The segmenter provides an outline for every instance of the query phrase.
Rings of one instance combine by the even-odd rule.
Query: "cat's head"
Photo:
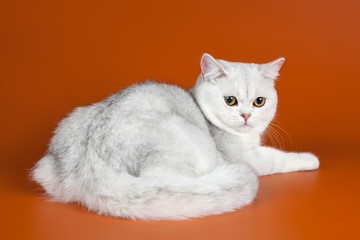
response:
[[[277,94],[274,86],[274,82],[284,61],[283,57],[269,63],[263,64],[254,64],[234,62],[230,62],[222,60],[217,60],[208,54],[203,54],[201,61],[201,73],[196,84],[191,91],[194,97],[207,119],[219,128],[234,134],[245,133],[256,133],[261,134],[269,124],[275,115],[277,104]]]

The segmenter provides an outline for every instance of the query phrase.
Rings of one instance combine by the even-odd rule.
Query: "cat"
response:
[[[256,196],[258,189],[258,176],[262,175],[303,170],[313,170],[319,168],[319,159],[310,153],[289,153],[261,145],[261,136],[275,115],[277,103],[277,95],[274,84],[285,58],[281,58],[266,64],[252,64],[219,60],[208,54],[203,54],[200,63],[201,72],[194,87],[188,91],[173,85],[148,81],[140,84],[133,85],[97,103],[84,107],[77,108],[58,125],[45,156],[36,164],[32,171],[32,178],[42,186],[53,200],[63,202],[78,202],[91,211],[110,216],[134,219],[184,219],[222,213],[232,211],[252,202]]]

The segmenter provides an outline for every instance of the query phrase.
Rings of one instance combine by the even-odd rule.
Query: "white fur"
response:
[[[309,153],[287,153],[268,147],[261,146],[260,137],[267,127],[275,115],[278,100],[274,82],[279,75],[279,71],[285,59],[281,58],[266,64],[254,64],[230,62],[215,59],[206,53],[201,60],[201,66],[207,66],[207,68],[202,68],[202,72],[191,92],[206,117],[209,121],[210,130],[217,144],[217,146],[226,161],[232,163],[244,162],[251,166],[259,175],[265,175],[277,173],[304,170],[312,170],[319,168],[319,161],[315,156]],[[223,99],[224,96],[235,96],[239,103],[235,106],[228,106]],[[258,97],[265,97],[266,101],[265,106],[258,108],[253,105],[253,101]],[[246,123],[241,114],[250,114],[250,117]],[[216,72],[220,72],[223,74],[208,74],[208,72],[212,73]]]
[[[255,198],[258,187],[257,173],[261,175],[292,171],[316,169],[319,164],[317,158],[310,154],[300,153],[286,153],[260,145],[260,137],[276,113],[277,95],[273,85],[284,58],[267,64],[255,64],[233,63],[215,59],[206,53],[201,60],[201,74],[190,94],[175,86],[150,82],[132,86],[98,103],[85,107],[78,108],[60,123],[51,141],[48,152],[36,165],[32,173],[34,180],[41,184],[49,195],[55,200],[65,202],[79,202],[91,210],[110,216],[146,219],[178,219],[216,214],[231,211],[249,203]],[[225,105],[224,96],[236,96],[239,104],[232,107]],[[266,104],[261,108],[255,108],[251,103],[259,96],[267,98]],[[247,124],[241,114],[250,114]]]

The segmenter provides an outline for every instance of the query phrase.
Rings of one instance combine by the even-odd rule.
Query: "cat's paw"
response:
[[[319,160],[314,154],[310,153],[299,153],[299,159],[303,168],[302,170],[314,170],[319,168],[319,164],[320,164]]]

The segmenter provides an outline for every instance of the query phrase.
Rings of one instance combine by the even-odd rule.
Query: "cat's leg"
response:
[[[283,173],[288,172],[310,170],[316,170],[319,166],[319,161],[317,157],[310,153],[303,153],[285,152],[269,147],[260,146],[256,150],[256,157],[252,159],[248,159],[247,162],[259,175],[268,175],[278,173]]]

